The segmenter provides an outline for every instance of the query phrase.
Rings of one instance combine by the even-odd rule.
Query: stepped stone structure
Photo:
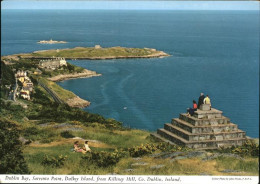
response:
[[[237,125],[230,122],[230,119],[222,115],[222,111],[212,108],[210,109],[210,105],[203,104],[200,109],[196,110],[193,116],[190,116],[186,113],[180,114],[179,118],[175,118],[169,123],[164,124],[164,128],[158,129],[154,136],[170,143],[175,144],[187,146],[191,148],[198,149],[216,149],[220,147],[228,147],[234,145],[242,145],[246,138],[245,132],[239,129]]]

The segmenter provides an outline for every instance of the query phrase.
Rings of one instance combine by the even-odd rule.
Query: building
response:
[[[24,82],[23,84],[23,88],[25,88],[29,90],[31,93],[33,90],[33,83],[31,82]]]
[[[21,94],[20,95],[23,99],[30,100],[30,94],[33,90],[33,84],[29,77],[27,76],[27,72],[26,72],[22,70],[18,70],[16,74],[15,75],[16,79],[22,83],[22,88],[20,92],[21,93],[19,93],[17,91],[16,96],[17,94],[18,93],[18,95]]]
[[[21,97],[24,99],[30,100],[30,92],[28,88],[25,88],[23,87],[20,92]]]
[[[16,74],[17,79],[18,78],[21,77],[23,77],[27,76],[27,72],[22,70],[18,70]]]
[[[41,68],[54,70],[62,66],[67,66],[67,63],[65,59],[63,58],[52,58],[54,59],[41,60],[39,63],[39,67]]]
[[[34,72],[33,74],[37,75],[41,75],[42,73],[41,69],[40,71],[39,68],[37,68]]]
[[[99,45],[95,45],[95,49],[100,49],[103,48]]]

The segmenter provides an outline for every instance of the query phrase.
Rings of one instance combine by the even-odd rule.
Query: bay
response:
[[[170,57],[145,59],[126,59],[95,61],[88,60],[68,62],[102,73],[101,77],[86,78],[63,81],[58,84],[85,99],[91,101],[91,106],[84,109],[91,112],[100,114],[108,118],[114,118],[122,122],[126,126],[154,131],[162,127],[164,123],[169,122],[192,105],[192,99],[197,100],[201,91],[210,95],[213,107],[223,111],[224,115],[228,117],[251,137],[260,137],[258,132],[259,126],[259,12],[255,11],[158,11],[78,10],[3,10],[2,15],[2,37],[1,46],[3,55],[25,52],[31,52],[36,50],[69,48],[79,46],[93,46],[98,44],[104,47],[118,46],[143,48],[147,47],[165,51],[171,55]],[[51,39],[68,41],[68,44],[46,45],[36,44],[40,40],[46,40]]]

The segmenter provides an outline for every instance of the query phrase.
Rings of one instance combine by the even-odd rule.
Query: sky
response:
[[[54,0],[56,1],[48,0],[3,0],[2,3],[2,9],[108,9],[131,10],[156,10],[154,9],[163,10],[259,10],[259,1],[102,1],[98,0],[86,1],[82,0],[80,1],[72,1],[66,0],[68,1]]]

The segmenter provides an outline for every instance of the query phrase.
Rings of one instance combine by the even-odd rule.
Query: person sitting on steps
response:
[[[206,104],[210,105],[210,111],[211,109],[211,103],[210,99],[208,95],[206,95],[206,97],[203,101],[204,104]]]
[[[203,103],[205,97],[203,93],[201,93],[199,98],[198,101],[198,108],[200,108],[200,107]]]
[[[192,116],[197,109],[197,104],[195,100],[193,100],[193,108],[191,108],[187,109],[188,113],[188,116]]]

